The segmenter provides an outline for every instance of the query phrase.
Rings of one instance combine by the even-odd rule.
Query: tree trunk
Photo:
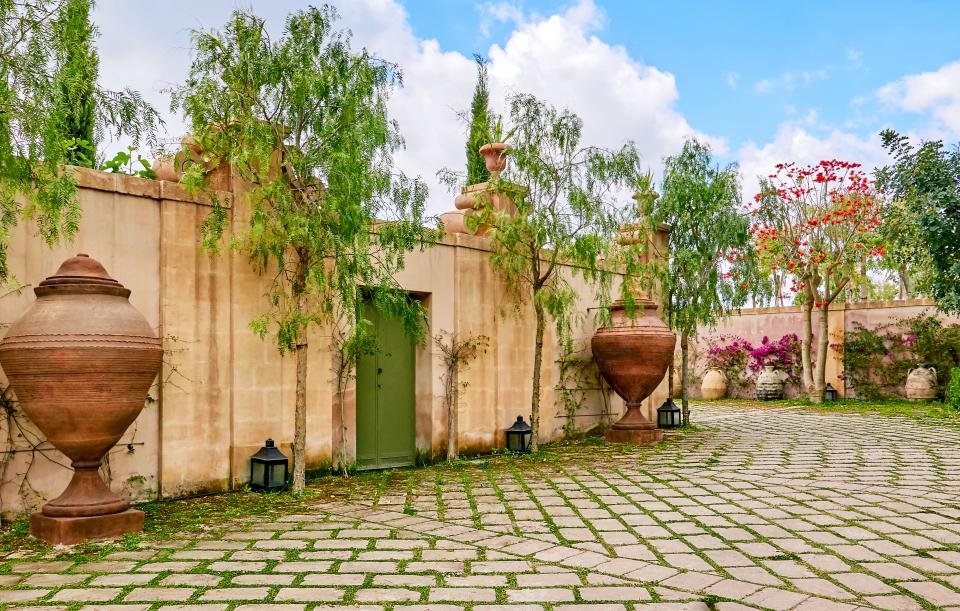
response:
[[[689,400],[688,396],[689,376],[688,366],[689,350],[689,333],[685,331],[681,333],[681,385],[682,407],[682,422],[684,426],[689,426]]]
[[[825,303],[822,307],[818,308],[819,314],[819,325],[817,343],[816,365],[815,367],[813,381],[813,392],[809,394],[810,401],[818,404],[823,402],[825,389],[825,371],[829,341],[829,305]]]
[[[812,317],[815,299],[813,291],[809,284],[810,280],[808,278],[808,285],[805,290],[805,299],[802,312],[801,357],[802,363],[802,378],[804,391],[810,396],[814,390],[811,354],[812,350]]]
[[[296,387],[294,423],[293,458],[293,493],[298,496],[304,492],[305,486],[306,405],[307,359],[307,352],[308,344],[306,338],[302,337],[296,345]],[[305,331],[301,334],[305,336]]]
[[[306,436],[306,396],[308,348],[307,333],[306,328],[301,328],[296,341],[296,378],[293,449],[293,479],[292,490],[294,495],[299,496],[303,494],[305,488]],[[303,293],[306,282],[305,271],[306,267],[301,260],[291,289],[299,311],[304,311],[304,298]]]
[[[536,452],[539,448],[539,428],[540,386],[545,316],[542,305],[537,301],[535,293],[534,304],[536,316],[536,329],[534,359],[531,411],[531,451]]]
[[[675,364],[672,358],[668,370],[668,398],[672,399],[674,392],[674,386],[673,373],[675,368]]]
[[[911,292],[910,281],[907,269],[905,265],[901,265],[898,270],[898,274],[900,287],[900,300],[911,299]]]
[[[860,300],[865,301],[869,299],[870,280],[867,274],[867,267],[866,258],[862,256],[860,270],[861,274],[860,293]]]
[[[455,461],[458,457],[457,431],[458,427],[458,381],[456,369],[448,371],[447,405],[448,430],[447,461]],[[455,341],[453,346],[455,349]]]

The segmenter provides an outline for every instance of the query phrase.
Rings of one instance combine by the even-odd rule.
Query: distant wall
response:
[[[802,306],[785,306],[765,308],[751,308],[732,313],[716,326],[701,328],[695,346],[697,354],[696,377],[690,389],[691,395],[699,397],[700,390],[699,385],[704,369],[703,356],[708,348],[707,340],[712,337],[725,336],[739,336],[755,344],[759,343],[765,335],[775,341],[785,334],[794,333],[800,336],[802,332]],[[858,323],[870,329],[901,319],[913,317],[923,313],[937,314],[933,302],[926,299],[909,299],[911,300],[865,301],[845,303],[834,303],[829,310],[830,344],[842,344],[844,333],[852,331]],[[832,347],[828,349],[826,379],[843,396],[854,396],[853,389],[848,387],[843,377],[842,353]],[[960,318],[938,314],[946,324],[960,324]],[[814,347],[817,341],[818,314],[814,311]],[[799,394],[800,389],[787,385],[786,390],[789,397]],[[751,388],[746,388],[745,393],[753,392]]]
[[[228,252],[215,256],[199,251],[200,226],[210,209],[209,198],[191,196],[178,184],[75,168],[84,215],[75,242],[48,250],[35,235],[35,227],[27,221],[15,229],[8,254],[12,273],[29,287],[0,299],[0,326],[17,320],[34,299],[31,287],[54,272],[65,258],[82,251],[101,261],[112,276],[132,290],[131,300],[162,338],[166,352],[162,372],[141,415],[110,454],[104,470],[114,489],[127,491],[135,499],[179,496],[240,486],[248,480],[249,457],[271,436],[289,457],[293,431],[295,364],[293,357],[281,357],[270,339],[262,340],[249,329],[249,322],[266,308],[267,279],[252,272],[246,257]],[[487,334],[491,345],[460,378],[469,385],[461,397],[459,442],[463,452],[484,452],[503,445],[503,431],[520,415],[530,417],[534,324],[532,307],[513,310],[503,284],[489,264],[490,242],[484,238],[454,233],[434,247],[412,253],[397,280],[427,306],[431,336],[444,329],[461,335]],[[0,433],[0,511],[7,515],[36,507],[63,490],[70,476],[67,459],[50,446],[20,411],[6,410]],[[316,328],[309,337],[307,433],[307,468],[328,466],[339,443],[340,415],[334,391],[329,331]],[[579,431],[617,419],[624,409],[622,401],[587,384],[578,389],[583,402],[572,411],[558,397],[560,351],[548,324],[541,385],[541,439],[554,439],[568,427]],[[440,352],[429,339],[416,353],[417,446],[423,455],[441,456],[445,452],[447,431]],[[574,343],[588,349],[594,327],[591,292],[584,289]],[[354,456],[355,388],[346,394],[347,455]],[[231,229],[247,225],[246,206],[229,207]],[[649,416],[666,397],[666,382],[645,404]],[[214,193],[229,206],[230,195],[242,194],[242,185],[225,179],[232,192]],[[574,286],[583,287],[581,278],[564,269]]]

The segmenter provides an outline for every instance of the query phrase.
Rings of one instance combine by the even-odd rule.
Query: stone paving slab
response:
[[[543,460],[521,459],[404,471],[405,478],[354,481],[345,500],[318,503],[313,511],[212,534],[153,543],[88,562],[6,559],[0,565],[0,607],[103,611],[311,611],[342,608],[380,610],[630,611],[636,609],[960,609],[960,428],[932,426],[896,417],[814,413],[800,410],[694,406],[700,432],[676,436],[655,447],[582,445]]]

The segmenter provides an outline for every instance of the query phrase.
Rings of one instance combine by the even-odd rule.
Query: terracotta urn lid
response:
[[[54,294],[98,294],[118,296],[128,298],[131,291],[111,277],[100,262],[85,253],[81,253],[64,261],[55,274],[42,281],[34,290],[35,294],[39,297]]]

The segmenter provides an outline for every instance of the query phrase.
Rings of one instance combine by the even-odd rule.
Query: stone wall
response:
[[[802,331],[802,310],[800,306],[777,307],[745,309],[735,312],[715,326],[701,328],[694,346],[697,356],[695,376],[690,388],[690,396],[699,397],[700,392],[699,383],[704,371],[702,355],[706,354],[708,338],[722,336],[739,336],[757,345],[765,335],[775,341],[785,334],[794,333],[800,336]],[[923,313],[937,314],[932,301],[925,299],[844,302],[832,304],[829,311],[830,346],[842,344],[844,333],[852,331],[859,324],[871,329],[897,320],[913,317]],[[828,350],[826,378],[841,396],[853,396],[853,390],[848,388],[843,377],[842,353],[831,346]],[[818,312],[813,314],[814,346],[816,346],[818,326]],[[960,324],[960,318],[941,315],[941,319],[948,324]],[[799,389],[788,385],[786,390],[789,397],[799,394]]]
[[[210,197],[192,197],[179,184],[76,169],[84,218],[75,242],[50,249],[42,245],[29,221],[16,228],[9,247],[10,270],[27,288],[0,299],[0,326],[15,321],[34,299],[31,287],[56,270],[62,260],[82,251],[101,261],[112,276],[132,290],[131,300],[164,340],[164,367],[143,412],[109,456],[108,472],[113,489],[126,489],[135,499],[163,498],[229,489],[246,483],[250,456],[271,436],[289,457],[293,431],[295,358],[280,356],[269,338],[262,340],[249,329],[249,321],[264,310],[269,281],[253,272],[244,256],[224,251],[217,256],[199,251],[200,226],[210,209]],[[469,385],[461,397],[459,442],[463,453],[481,453],[503,445],[503,431],[520,415],[529,418],[534,328],[532,308],[514,309],[508,302],[503,285],[489,265],[489,242],[483,238],[455,233],[433,247],[412,254],[398,279],[403,287],[422,300],[429,314],[430,333],[486,334],[490,339],[490,349],[473,363],[461,379]],[[0,511],[7,515],[36,507],[63,489],[69,479],[68,460],[47,444],[22,413],[6,404],[5,421],[0,422]],[[339,446],[340,415],[336,400],[329,329],[311,332],[308,371],[307,447],[308,469],[328,466]],[[548,328],[541,388],[542,440],[557,438],[569,421],[579,431],[618,418],[623,409],[622,400],[585,386],[583,405],[572,414],[557,398],[560,353]],[[438,349],[429,340],[416,351],[417,448],[422,455],[443,457],[446,445],[446,413],[443,405],[442,360]],[[588,347],[594,326],[591,300],[580,302],[575,343]],[[353,457],[354,390],[345,393],[346,455]],[[248,222],[243,205],[229,208],[233,228]],[[666,395],[666,383],[645,403],[650,416]],[[229,206],[229,192],[212,193]],[[568,269],[564,270],[575,284],[582,282]]]

